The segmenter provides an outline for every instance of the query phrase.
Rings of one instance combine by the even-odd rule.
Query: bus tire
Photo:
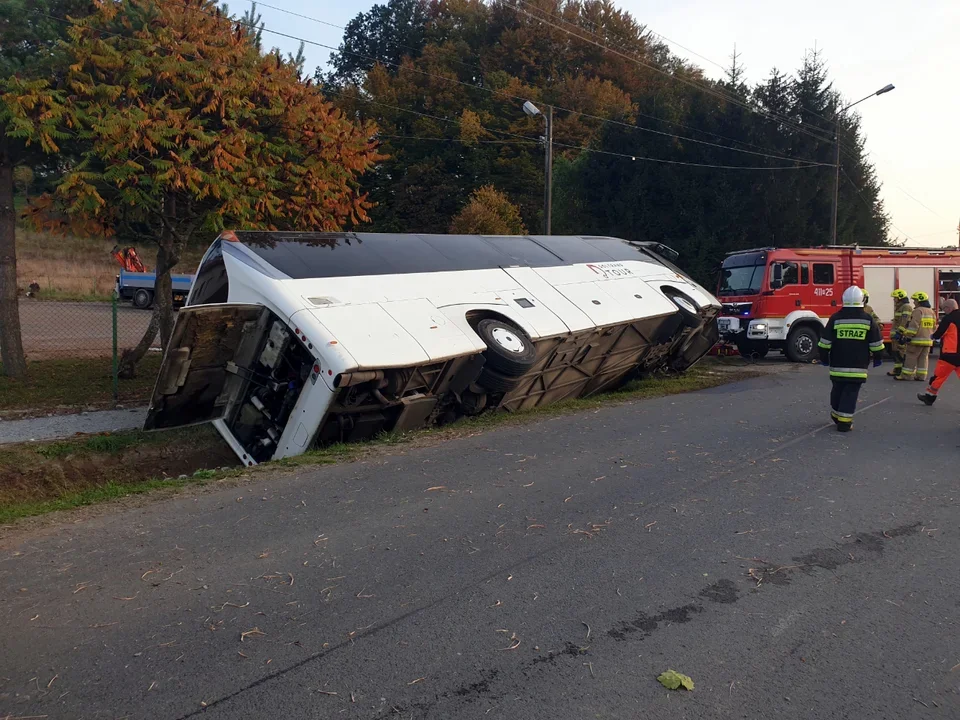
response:
[[[485,366],[477,380],[477,384],[482,388],[491,393],[507,393],[515,389],[519,382],[519,378],[506,376],[492,369]]]
[[[153,302],[153,292],[147,289],[142,288],[135,291],[132,301],[133,305],[139,309],[146,309],[150,308]]]
[[[683,325],[688,328],[698,328],[702,325],[702,320],[697,309],[697,305],[690,297],[679,291],[669,288],[664,288],[663,292],[673,303],[676,307],[683,321]]]
[[[477,325],[477,332],[488,348],[484,355],[486,361],[484,366],[507,378],[518,378],[527,373],[536,362],[536,349],[532,340],[525,332],[509,324],[493,318],[489,318],[480,321]]]
[[[790,332],[785,347],[785,353],[790,362],[803,363],[810,363],[818,356],[819,333],[812,327],[808,325],[803,325]]]

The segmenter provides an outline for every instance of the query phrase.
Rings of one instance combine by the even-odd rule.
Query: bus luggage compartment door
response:
[[[233,396],[242,387],[243,379],[228,369],[228,365],[246,367],[267,328],[270,311],[262,305],[223,304],[186,307],[180,310],[158,377],[144,426],[145,430],[179,427],[223,418]]]

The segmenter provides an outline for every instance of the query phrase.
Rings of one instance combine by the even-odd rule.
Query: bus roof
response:
[[[583,263],[640,260],[669,265],[653,248],[618,238],[599,236],[506,236],[339,232],[335,233],[238,231],[221,233],[219,240],[239,243],[281,273],[294,279],[490,269],[506,267],[547,267]]]

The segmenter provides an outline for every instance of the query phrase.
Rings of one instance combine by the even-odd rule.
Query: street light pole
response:
[[[553,107],[548,104],[545,116],[545,192],[544,211],[545,215],[544,223],[545,235],[552,235],[552,149],[553,127]]]
[[[838,207],[838,202],[840,175],[840,143],[839,136],[841,120],[844,113],[851,108],[860,103],[872,97],[882,95],[895,89],[894,84],[888,84],[877,91],[841,109],[837,113],[834,140],[835,148],[834,161],[835,171],[835,178],[831,218],[831,244],[836,245],[837,241]]]
[[[542,113],[531,101],[525,101],[523,107],[524,112],[531,117],[542,115],[545,121],[545,185],[544,208],[544,235],[550,235],[552,228],[552,149],[553,127],[553,106],[546,105],[546,114]]]

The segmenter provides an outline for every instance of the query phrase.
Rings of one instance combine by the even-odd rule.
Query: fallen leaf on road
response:
[[[658,676],[657,680],[665,687],[672,690],[679,690],[681,687],[687,690],[694,690],[694,683],[690,677],[670,669]]]
[[[240,639],[242,643],[246,637],[255,636],[263,636],[267,633],[262,632],[258,627],[252,629],[241,633]]]
[[[443,490],[447,489],[446,486],[436,486],[428,488],[427,488],[426,492]]]

